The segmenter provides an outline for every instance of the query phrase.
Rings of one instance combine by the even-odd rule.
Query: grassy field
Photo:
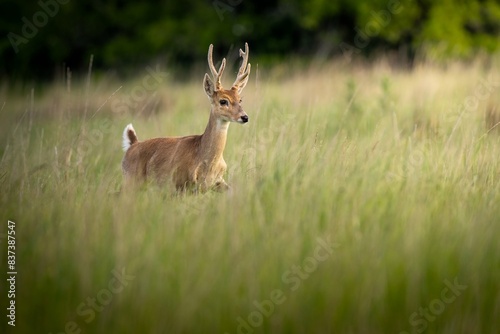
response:
[[[132,121],[140,139],[202,133],[208,119],[209,105],[202,88],[203,71],[194,78],[177,84],[169,74],[153,75],[148,67],[133,80],[125,83],[107,76],[57,83],[19,93],[4,86],[0,91],[1,162],[2,268],[7,268],[7,219],[15,222],[16,244],[15,327],[7,325],[6,285],[2,284],[2,333],[430,333],[500,333],[500,125],[500,58],[437,66],[422,62],[410,70],[393,69],[383,59],[368,65],[337,62],[304,68],[293,64],[254,71],[244,93],[244,107],[250,118],[248,125],[231,124],[225,154],[232,191],[226,194],[209,193],[197,196],[172,197],[167,190],[151,187],[136,193],[121,193],[121,132]]]

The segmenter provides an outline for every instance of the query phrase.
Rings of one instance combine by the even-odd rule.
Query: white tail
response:
[[[229,91],[222,88],[221,78],[226,62],[224,58],[217,72],[212,59],[213,45],[209,45],[208,62],[213,79],[206,73],[203,82],[204,90],[210,101],[211,105],[210,116],[205,131],[202,135],[157,138],[139,142],[135,131],[131,124],[127,125],[123,134],[123,148],[126,152],[122,162],[122,169],[126,183],[142,183],[151,178],[160,184],[169,183],[173,184],[177,190],[206,191],[210,189],[221,191],[229,188],[223,178],[227,168],[223,155],[227,137],[227,132],[230,122],[246,123],[249,119],[241,106],[241,92],[248,82],[251,66],[248,62],[249,48],[245,42],[245,53],[240,48],[240,55],[243,59],[235,81]]]
[[[133,124],[128,124],[125,128],[123,134],[122,149],[126,152],[132,144],[138,141],[138,139],[135,130],[132,125]]]

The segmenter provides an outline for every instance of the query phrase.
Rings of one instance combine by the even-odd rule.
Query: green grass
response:
[[[493,120],[500,111],[500,63],[494,58],[489,68],[479,60],[469,65],[451,64],[445,68],[420,63],[412,71],[394,70],[382,61],[369,66],[335,63],[282,75],[282,68],[252,76],[244,94],[244,108],[251,118],[248,125],[231,124],[225,156],[229,171],[226,179],[234,189],[228,194],[209,193],[197,196],[171,197],[169,191],[152,187],[136,193],[117,193],[121,183],[121,134],[125,125],[132,121],[140,139],[162,136],[202,133],[208,118],[209,105],[201,87],[202,77],[177,85],[171,77],[138,102],[140,111],[112,110],[113,102],[128,96],[141,79],[126,84],[103,79],[91,81],[88,91],[84,84],[74,83],[70,90],[56,83],[43,92],[23,95],[1,91],[1,181],[2,233],[7,233],[7,218],[16,222],[17,287],[16,292],[16,328],[9,327],[5,315],[1,326],[13,333],[308,333],[499,333],[497,318],[500,311],[500,137]],[[113,270],[123,270],[134,278],[115,286]],[[2,243],[2,268],[6,261],[5,234]],[[467,288],[448,290],[455,280]],[[333,246],[322,249],[323,241]],[[98,298],[92,312],[92,298]]]

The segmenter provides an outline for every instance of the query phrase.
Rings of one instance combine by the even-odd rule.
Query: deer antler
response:
[[[239,93],[245,86],[248,80],[249,74],[250,74],[251,64],[247,65],[248,61],[249,53],[248,43],[245,43],[245,52],[243,52],[240,48],[239,52],[239,56],[243,58],[243,60],[238,73],[237,77],[231,89],[238,90]]]
[[[210,68],[215,84],[216,91],[217,90],[222,90],[221,77],[225,67],[226,61],[226,59],[224,58],[219,69],[219,71],[216,71],[216,69],[214,65],[212,57],[213,49],[213,44],[210,44],[208,54],[208,64]]]

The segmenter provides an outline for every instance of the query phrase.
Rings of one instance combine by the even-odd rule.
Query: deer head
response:
[[[249,49],[247,43],[245,43],[245,53],[240,48],[239,54],[243,59],[242,63],[239,69],[236,79],[231,88],[227,90],[222,87],[221,80],[222,74],[225,68],[226,63],[226,59],[224,58],[218,71],[215,68],[212,57],[213,49],[213,45],[211,44],[208,51],[208,63],[213,77],[213,81],[208,74],[205,74],[204,81],[204,89],[211,103],[211,113],[223,122],[232,122],[245,123],[249,120],[248,116],[243,110],[241,106],[241,99],[240,94],[248,82],[251,66],[248,62]]]

